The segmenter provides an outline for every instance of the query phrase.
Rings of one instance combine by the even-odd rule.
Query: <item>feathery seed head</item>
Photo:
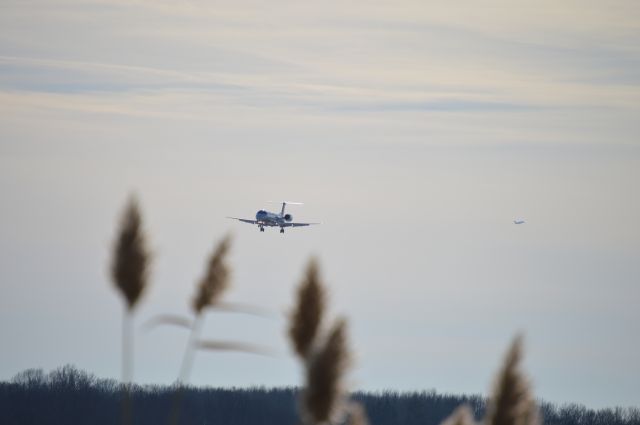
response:
[[[120,223],[120,232],[115,244],[113,261],[111,269],[111,276],[116,286],[123,295],[129,310],[133,309],[139,300],[147,284],[149,256],[146,246],[145,238],[142,228],[142,221],[137,200],[132,196],[126,207]]]
[[[361,403],[355,402],[349,402],[349,412],[347,420],[346,425],[369,425],[369,421],[364,408]]]
[[[338,411],[344,397],[344,391],[342,387],[342,376],[348,365],[350,359],[347,346],[346,327],[346,320],[340,319],[332,328],[323,346],[314,351],[308,359],[307,368],[307,383],[303,398],[303,412],[306,417],[307,423],[316,424],[328,423]]]
[[[232,238],[228,235],[221,240],[212,254],[207,265],[207,269],[204,276],[200,281],[197,288],[197,293],[193,300],[192,307],[196,314],[200,314],[205,307],[215,304],[219,299],[222,294],[229,286],[230,268],[226,261],[226,256],[230,248]]]
[[[502,369],[498,375],[493,394],[490,401],[485,421],[487,425],[535,425],[540,424],[536,405],[529,387],[529,383],[520,370],[519,365],[522,355],[522,337],[518,335],[512,344],[506,356]]]
[[[441,425],[474,425],[475,421],[472,413],[468,405],[462,405],[455,410]]]
[[[289,329],[289,336],[295,351],[300,357],[304,359],[308,356],[321,323],[325,308],[326,296],[324,288],[320,280],[318,263],[316,259],[312,258],[309,262],[306,271],[305,276],[298,288],[297,297],[297,303],[294,311],[291,316],[291,321]]]

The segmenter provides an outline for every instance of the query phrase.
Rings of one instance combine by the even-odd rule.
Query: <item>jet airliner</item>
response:
[[[255,220],[232,217],[226,217],[228,218],[235,219],[245,223],[253,224],[258,226],[260,232],[264,232],[264,227],[280,227],[280,233],[284,233],[284,229],[287,227],[299,227],[319,224],[321,223],[301,223],[293,222],[293,217],[291,214],[285,213],[285,209],[286,205],[302,205],[301,203],[293,202],[283,201],[280,213],[271,212],[261,209],[256,213]]]

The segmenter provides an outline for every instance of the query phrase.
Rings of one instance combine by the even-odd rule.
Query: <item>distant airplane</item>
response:
[[[261,209],[256,214],[256,219],[254,220],[232,217],[226,217],[228,218],[235,219],[246,223],[258,225],[260,232],[264,232],[264,226],[273,227],[280,227],[280,233],[284,233],[285,227],[299,227],[312,225],[321,223],[297,223],[293,222],[293,216],[290,214],[285,214],[285,209],[286,205],[302,205],[302,203],[283,201],[280,213],[269,212]]]
[[[512,222],[517,225],[523,224],[526,222],[522,219],[517,219]]]

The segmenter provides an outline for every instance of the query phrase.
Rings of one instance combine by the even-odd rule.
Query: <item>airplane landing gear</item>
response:
[[[285,233],[284,232],[284,228],[281,228],[280,231],[281,234]]]

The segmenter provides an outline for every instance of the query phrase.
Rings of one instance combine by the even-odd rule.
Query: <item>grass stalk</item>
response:
[[[203,319],[203,314],[197,314],[191,328],[183,354],[178,379],[176,384],[177,386],[173,399],[169,425],[176,425],[180,422],[181,407],[187,383],[189,379],[194,361],[196,349],[195,344],[199,340]]]
[[[178,380],[178,385],[182,386],[187,383],[190,377],[192,367],[194,362],[196,349],[196,341],[199,341],[203,320],[203,314],[198,314],[195,318],[186,344],[182,359]]]
[[[129,308],[125,306],[125,310],[123,314],[122,329],[122,396],[122,420],[124,425],[131,425],[133,421],[132,418],[133,414],[132,409],[131,390],[131,386],[133,371],[133,342],[132,319],[132,313]]]

